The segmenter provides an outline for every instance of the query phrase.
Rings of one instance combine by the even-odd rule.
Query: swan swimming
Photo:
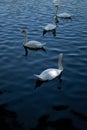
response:
[[[53,79],[59,76],[61,75],[59,74],[61,74],[63,70],[62,61],[63,53],[60,53],[58,57],[58,69],[52,68],[47,69],[43,71],[40,75],[34,74],[34,76],[36,76],[39,80],[44,81],[48,81]]]
[[[53,23],[50,23],[45,26],[43,30],[43,36],[48,32],[52,32],[55,37],[56,35],[56,27],[57,19],[57,15],[55,15],[53,19]]]
[[[56,32],[55,28],[56,30],[56,25],[52,24],[48,24],[44,27],[43,32],[43,36],[48,32],[52,32],[55,37],[55,30]]]
[[[42,43],[38,41],[32,40],[27,42],[27,31],[28,30],[24,29],[22,31],[24,34],[24,41],[23,45],[25,49],[26,53],[25,55],[29,54],[28,53],[27,49],[32,49],[36,50],[39,49],[43,49],[43,46],[47,44],[46,43]]]

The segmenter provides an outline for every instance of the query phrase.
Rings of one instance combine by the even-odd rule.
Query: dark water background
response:
[[[51,33],[47,33],[43,38],[42,33],[43,27],[48,23],[52,23],[55,12],[55,8],[51,0],[1,0],[0,3],[0,130],[6,129],[13,130],[18,130],[22,129],[27,130],[33,129],[48,130],[83,130],[87,130],[87,0],[61,0],[60,4],[59,13],[66,12],[72,15],[72,20],[68,19],[59,19],[56,32],[56,37],[53,37]],[[57,78],[51,81],[42,84],[36,87],[37,80],[34,76],[34,74],[38,74],[47,68],[57,68],[58,55],[61,51],[64,54],[63,59],[63,65],[64,69],[61,83]],[[41,50],[35,51],[30,50],[27,57],[23,56],[24,52],[23,43],[23,38],[22,29],[25,28],[28,30],[28,40],[36,40],[47,43],[45,47],[46,52]]]

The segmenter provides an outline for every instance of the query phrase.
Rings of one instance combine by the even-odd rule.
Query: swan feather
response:
[[[50,31],[56,28],[56,25],[52,24],[49,24],[45,26],[44,29],[48,31]]]
[[[36,75],[35,76],[39,79],[43,81],[51,80],[55,78],[60,75],[61,71],[61,70],[56,69],[52,68],[48,69],[47,69],[44,71],[39,75],[34,74]]]
[[[36,48],[41,48],[45,45],[47,44],[45,43],[40,43],[39,41],[35,41],[33,40],[31,41],[30,41],[26,43],[24,43],[24,46],[27,47],[35,49]]]

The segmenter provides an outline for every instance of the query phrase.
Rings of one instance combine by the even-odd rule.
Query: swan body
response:
[[[58,63],[58,69],[52,68],[47,69],[43,71],[40,75],[35,74],[35,75],[39,80],[43,81],[47,81],[51,80],[55,78],[61,74],[63,70],[63,67],[61,62],[63,54],[61,53],[59,54]]]
[[[47,69],[43,71],[40,75],[36,75],[35,73],[35,75],[38,79],[42,81],[46,81],[51,80],[55,78],[56,78],[59,74],[60,76],[61,70],[56,69],[52,68],[48,69]]]
[[[32,49],[36,49],[43,48],[43,46],[47,43],[43,43],[43,44],[38,41],[36,41],[32,40],[32,41],[27,42],[23,44],[25,48],[26,47]]]
[[[54,17],[54,19],[53,23],[50,23],[45,26],[43,30],[43,36],[48,32],[52,32],[55,37],[56,33],[56,17]]]
[[[60,18],[69,18],[70,20],[71,16],[71,15],[67,13],[63,13],[56,15]]]
[[[44,27],[44,28],[46,31],[50,31],[54,29],[56,29],[56,25],[53,24],[49,24]]]

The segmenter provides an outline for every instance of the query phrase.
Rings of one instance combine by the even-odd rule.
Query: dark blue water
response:
[[[87,130],[87,0],[77,0],[79,1],[71,0],[61,0],[60,4],[59,13],[63,13],[66,12],[72,15],[72,19],[59,19],[56,31],[56,38],[51,33],[47,33],[43,38],[42,33],[43,27],[48,23],[52,23],[55,12],[55,8],[51,0],[36,0],[1,0],[0,3],[0,130],[6,129],[13,130],[28,130],[32,129],[49,130],[65,130],[63,129],[72,130]],[[58,56],[61,52],[64,54],[63,59],[63,64],[64,70],[61,77],[62,79],[61,81],[57,78],[51,81],[41,84],[37,84],[37,80],[34,76],[34,74],[39,74],[47,68],[57,68]],[[28,32],[28,40],[36,40],[47,43],[45,47],[46,51],[40,50],[36,51],[30,50],[27,56],[24,56],[25,50],[24,52],[23,43],[24,38],[22,32],[22,28],[26,28]]]

